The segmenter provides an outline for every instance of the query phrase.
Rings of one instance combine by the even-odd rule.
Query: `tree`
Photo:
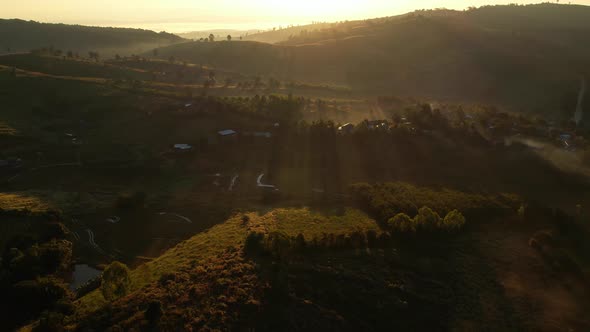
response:
[[[129,270],[125,264],[115,261],[108,266],[103,272],[102,277],[101,291],[104,298],[109,301],[113,301],[117,299],[126,295],[129,291],[130,281]]]
[[[214,42],[215,41],[215,37],[212,33],[208,36],[210,37],[208,38],[210,42]]]
[[[443,221],[443,225],[445,229],[450,230],[458,230],[462,228],[465,224],[466,221],[464,216],[457,210],[456,209],[454,210],[449,212],[445,217]]]
[[[90,59],[93,59],[98,62],[99,60],[99,53],[94,51],[89,51],[88,54]]]
[[[415,216],[414,221],[418,227],[423,229],[430,230],[434,229],[440,226],[441,218],[439,214],[428,207],[424,206],[418,210],[418,215]]]
[[[416,225],[413,219],[404,213],[400,213],[395,216],[389,219],[387,224],[390,229],[395,231],[406,232],[416,232]]]
[[[232,36],[230,35],[228,35],[227,38],[228,41],[231,41],[232,40]]]
[[[69,266],[70,266],[72,254],[72,243],[66,240],[52,240],[39,246],[38,249],[39,261],[42,271],[46,273],[53,273],[64,270]]]

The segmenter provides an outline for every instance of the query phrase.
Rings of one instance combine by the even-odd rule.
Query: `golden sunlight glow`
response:
[[[46,22],[74,23],[87,25],[140,27],[175,32],[199,29],[224,28],[253,29],[263,29],[281,25],[306,24],[316,21],[327,22],[391,16],[419,9],[446,8],[457,9],[488,4],[508,4],[514,0],[350,0],[300,0],[288,1],[266,0],[217,0],[213,1],[193,0],[107,0],[95,1],[63,0],[0,0],[0,18],[16,18]],[[578,0],[571,3],[590,4],[590,0]],[[521,1],[518,3],[534,3],[539,1]]]

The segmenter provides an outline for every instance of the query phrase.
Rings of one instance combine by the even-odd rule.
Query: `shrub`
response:
[[[428,207],[424,206],[418,210],[418,215],[415,216],[414,221],[417,227],[426,230],[433,230],[439,228],[441,222],[441,218],[439,214]]]
[[[387,221],[397,213],[401,212],[414,216],[418,211],[418,207],[427,206],[441,214],[445,214],[456,208],[469,215],[475,213],[488,215],[492,213],[502,213],[517,209],[520,201],[517,197],[505,194],[493,195],[486,195],[462,192],[446,189],[437,190],[424,187],[418,187],[405,183],[380,183],[373,185],[364,183],[350,185],[351,200],[363,210],[381,221]]]
[[[416,232],[416,224],[414,220],[405,213],[400,213],[395,216],[389,219],[388,224],[389,229],[394,231],[407,232]]]
[[[18,282],[9,292],[8,296],[19,300],[12,304],[12,305],[29,318],[33,317],[45,310],[53,310],[60,301],[69,301],[70,294],[65,285],[61,281],[52,277],[48,278],[39,278],[35,280],[29,280]]]
[[[115,261],[108,266],[102,274],[102,278],[101,291],[105,299],[109,301],[113,301],[117,299],[126,295],[129,289],[130,281],[129,270],[125,264]]]
[[[461,229],[465,224],[466,221],[464,216],[459,211],[455,209],[447,214],[444,219],[443,222],[443,227],[448,230],[452,231]]]
[[[70,265],[72,254],[72,243],[65,240],[51,240],[51,241],[43,244],[38,247],[39,262],[43,271],[47,273],[54,273],[58,271],[66,269]]]

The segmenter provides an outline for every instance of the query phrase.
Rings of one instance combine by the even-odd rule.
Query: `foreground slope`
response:
[[[70,328],[79,330],[117,328],[127,329],[194,330],[239,330],[251,328],[259,330],[377,330],[394,328],[400,330],[543,330],[584,329],[590,326],[583,313],[589,305],[581,294],[587,294],[588,286],[584,278],[566,264],[573,256],[559,251],[578,252],[579,237],[571,235],[581,229],[565,216],[552,217],[541,212],[523,220],[510,213],[500,218],[472,218],[466,230],[458,234],[403,235],[381,231],[375,222],[360,212],[349,209],[340,217],[303,209],[276,209],[267,213],[238,215],[204,233],[198,235],[172,249],[159,258],[136,269],[132,274],[133,293],[107,306],[98,291],[80,299],[78,315],[70,318]],[[269,239],[278,236],[293,237],[291,251],[275,242],[278,251],[257,254],[246,241],[254,231],[263,234]],[[539,246],[529,244],[542,238],[534,233],[540,228],[547,228],[549,236]],[[162,310],[153,316],[153,306]],[[588,257],[574,256],[585,261]]]

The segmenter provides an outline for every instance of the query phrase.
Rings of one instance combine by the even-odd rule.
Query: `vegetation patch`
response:
[[[507,194],[493,195],[487,195],[461,192],[447,189],[436,189],[424,187],[418,187],[405,183],[383,183],[372,185],[365,183],[350,185],[351,196],[354,202],[371,215],[384,222],[400,213],[404,213],[408,215],[418,215],[420,207],[428,207],[433,213],[445,215],[455,210],[461,211],[467,216],[478,216],[494,214],[510,214],[515,212],[519,206],[519,200],[516,196]]]

